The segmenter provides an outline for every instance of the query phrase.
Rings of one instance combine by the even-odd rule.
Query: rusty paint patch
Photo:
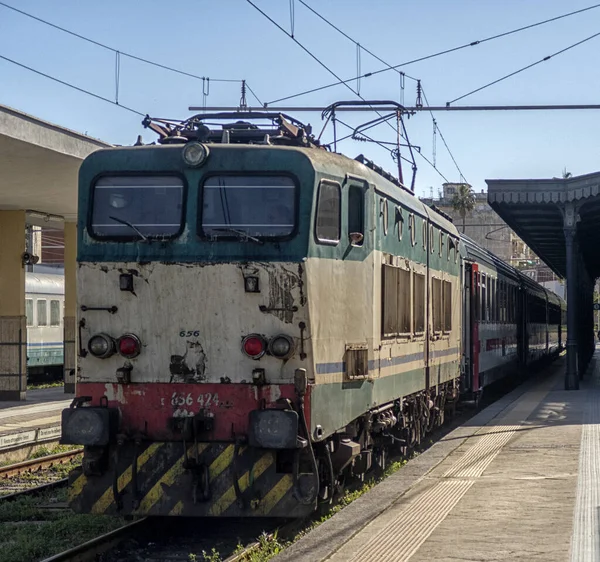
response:
[[[170,361],[169,367],[171,375],[170,382],[185,383],[202,382],[206,382],[206,356],[201,344],[196,341],[186,341],[186,352],[182,355],[172,355]]]
[[[301,278],[295,273],[282,268],[267,268],[267,272],[269,277],[269,287],[268,292],[269,302],[268,306],[264,308],[264,312],[275,316],[286,323],[291,324],[293,321],[295,303],[292,291],[301,284]]]

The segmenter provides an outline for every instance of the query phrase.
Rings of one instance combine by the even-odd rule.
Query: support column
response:
[[[25,250],[25,211],[0,211],[0,400],[25,400],[27,384],[27,333],[25,311],[25,269],[21,258]]]
[[[565,390],[579,389],[579,381],[577,359],[577,328],[576,321],[577,289],[576,273],[577,267],[574,244],[576,236],[576,229],[574,221],[569,226],[567,217],[565,217],[565,229],[564,229],[566,248],[567,276],[567,340],[566,344],[567,354],[567,368],[565,376]]]
[[[64,270],[65,284],[64,333],[64,393],[69,394],[75,393],[75,389],[77,369],[77,299],[76,288],[77,224],[64,222]]]

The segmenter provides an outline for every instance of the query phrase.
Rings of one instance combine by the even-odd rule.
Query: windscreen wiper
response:
[[[255,237],[248,234],[247,232],[228,227],[229,228],[212,228],[213,231],[228,232],[236,234],[242,239],[247,240],[245,239],[251,240],[256,243],[261,245],[265,243],[258,238]]]
[[[144,242],[148,242],[148,238],[142,234],[138,228],[130,222],[126,220],[118,218],[113,216],[109,216],[108,218],[114,221],[129,227],[137,233],[141,238]]]

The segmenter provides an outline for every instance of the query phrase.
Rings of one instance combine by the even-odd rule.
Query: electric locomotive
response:
[[[312,512],[320,502],[329,502],[347,478],[361,478],[375,466],[385,468],[387,452],[393,449],[406,453],[444,419],[445,412],[457,402],[465,361],[462,341],[464,244],[451,221],[420,202],[403,184],[362,156],[354,160],[323,148],[304,125],[285,115],[251,113],[199,115],[177,126],[146,121],[161,137],[160,144],[99,150],[86,158],[80,170],[78,241],[78,322],[79,362],[76,399],[63,413],[62,442],[85,445],[82,467],[70,474],[70,501],[74,511],[149,515],[298,517]],[[248,123],[249,118],[272,121],[267,127]],[[220,130],[207,127],[219,118],[226,122]]]

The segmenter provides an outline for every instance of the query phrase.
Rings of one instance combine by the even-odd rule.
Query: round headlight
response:
[[[208,156],[209,152],[208,148],[204,145],[200,143],[196,142],[188,142],[184,147],[182,153],[183,159],[186,164],[192,167],[197,167],[203,164],[206,160]]]
[[[269,351],[272,355],[281,359],[285,359],[289,357],[293,354],[294,348],[294,343],[292,338],[284,334],[273,337],[269,343]]]
[[[89,339],[88,345],[88,351],[94,356],[100,358],[105,358],[109,357],[115,353],[115,343],[112,337],[105,334],[98,334]]]

